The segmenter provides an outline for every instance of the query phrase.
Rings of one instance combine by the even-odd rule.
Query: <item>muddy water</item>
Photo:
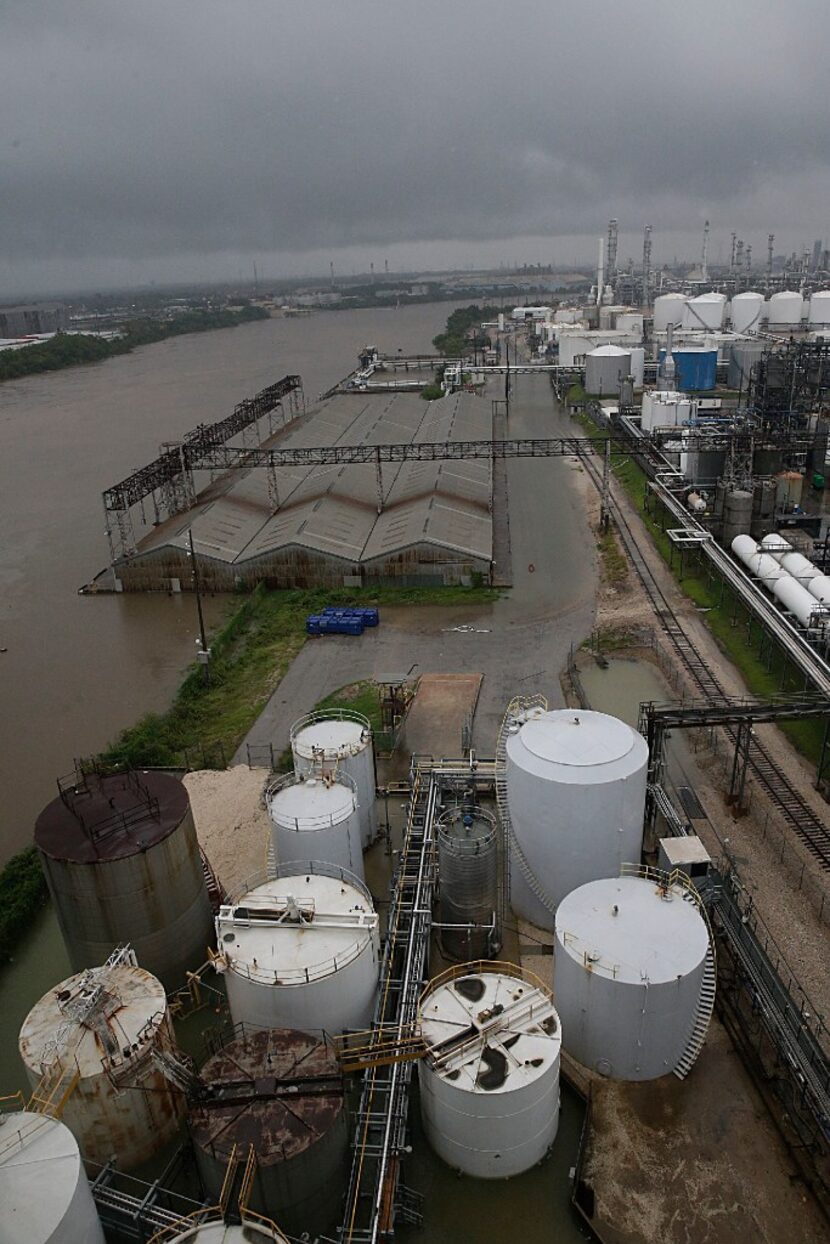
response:
[[[236,402],[287,372],[299,372],[312,399],[352,368],[358,348],[369,342],[389,352],[427,349],[454,304],[435,304],[384,311],[351,311],[261,322],[234,329],[177,338],[100,364],[0,385],[0,649],[0,861],[30,842],[33,818],[55,791],[54,778],[71,770],[74,757],[93,753],[144,712],[164,708],[194,654],[197,631],[194,604],[190,597],[79,597],[76,590],[106,564],[108,556],[100,496],[102,490],[154,456],[160,443],[228,413]],[[215,625],[229,605],[220,598],[207,601],[207,620]]]

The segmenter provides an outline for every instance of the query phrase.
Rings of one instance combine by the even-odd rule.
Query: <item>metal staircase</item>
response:
[[[696,1013],[691,1032],[686,1045],[673,1071],[674,1075],[679,1079],[685,1079],[698,1057],[704,1045],[715,1003],[717,972],[714,944],[711,929],[709,929],[710,940],[704,966],[704,971]]]
[[[548,912],[555,915],[556,905],[541,885],[526,857],[520,842],[512,826],[507,795],[506,770],[506,753],[507,739],[532,710],[548,711],[547,699],[539,694],[529,697],[516,697],[508,704],[497,739],[495,765],[495,784],[497,808],[503,831],[503,837],[506,850],[517,862],[523,877],[532,893]],[[510,862],[509,857],[505,862],[504,872],[505,882],[505,907],[509,904]]]

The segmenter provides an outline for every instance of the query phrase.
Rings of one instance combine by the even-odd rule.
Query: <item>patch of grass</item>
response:
[[[0,873],[0,963],[8,962],[16,945],[29,928],[33,919],[48,900],[48,892],[37,849],[32,846],[13,856]]]
[[[600,556],[603,577],[608,585],[612,587],[619,587],[627,581],[629,570],[627,560],[619,544],[617,536],[613,529],[609,527],[607,531],[600,533],[597,540],[597,546]]]
[[[189,766],[224,767],[306,641],[305,618],[329,604],[398,605],[476,605],[499,599],[500,591],[489,588],[397,588],[391,587],[276,591],[260,586],[249,596],[211,642],[210,686],[205,685],[201,666],[192,666],[168,711],[146,715],[133,726],[122,732],[100,757],[105,764],[156,767]]]
[[[322,700],[315,706],[315,710],[340,709],[347,709],[361,714],[368,719],[375,735],[381,732],[381,717],[379,691],[379,684],[370,679],[346,685],[340,688]]]

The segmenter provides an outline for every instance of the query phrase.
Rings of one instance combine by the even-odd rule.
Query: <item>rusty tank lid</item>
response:
[[[81,864],[124,859],[145,851],[167,838],[181,823],[190,806],[188,793],[180,779],[161,772],[131,770],[112,774],[78,772],[58,780],[59,795],[41,813],[36,821],[34,843],[45,855],[56,860]]]
[[[260,1165],[274,1165],[294,1158],[310,1148],[337,1124],[344,1109],[344,1089],[339,1065],[331,1045],[307,1033],[286,1029],[264,1029],[251,1031],[227,1044],[201,1068],[201,1078],[212,1087],[212,1098],[191,1108],[189,1123],[193,1144],[225,1161],[236,1144],[243,1152],[253,1144]]]

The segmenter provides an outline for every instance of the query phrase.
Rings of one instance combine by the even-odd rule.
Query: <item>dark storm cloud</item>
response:
[[[825,59],[830,11],[824,3],[739,2],[698,4],[515,2],[321,0],[299,4],[289,0],[0,0],[0,256],[17,270],[27,261],[147,259],[193,255],[301,252],[406,242],[587,235],[601,229],[611,213],[633,231],[647,220],[667,231],[697,230],[706,215],[721,229],[821,234],[830,180]]]

